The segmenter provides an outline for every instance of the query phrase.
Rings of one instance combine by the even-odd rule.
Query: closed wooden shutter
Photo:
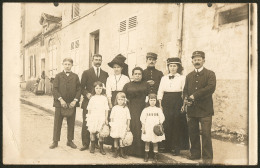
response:
[[[132,16],[134,17],[130,17],[120,22],[119,29],[119,52],[127,57],[127,59],[126,61],[129,66],[129,74],[131,74],[131,70],[137,65],[136,46],[136,39],[137,35],[136,28],[138,23],[137,20],[137,16]]]
[[[79,11],[80,13],[79,9],[80,11],[79,3],[73,3],[72,6],[72,19],[77,18],[79,15]]]

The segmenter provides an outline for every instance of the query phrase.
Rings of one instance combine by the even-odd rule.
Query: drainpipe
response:
[[[179,49],[178,50],[178,56],[181,60],[182,54],[182,49],[183,33],[183,22],[184,18],[183,20],[184,16],[183,18],[184,14],[184,3],[180,3],[179,6],[178,21],[178,29],[177,44]]]

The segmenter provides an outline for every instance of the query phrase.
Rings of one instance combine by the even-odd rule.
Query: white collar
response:
[[[114,73],[114,76],[118,77],[123,75],[124,74],[115,75]]]
[[[97,67],[93,66],[93,67],[96,72],[97,68]],[[101,67],[99,67],[99,70],[101,70]]]
[[[195,69],[195,72],[198,72],[196,71],[200,72],[204,69],[203,65],[201,68],[197,69]]]
[[[64,73],[68,72],[64,70]],[[70,73],[73,71],[68,71]]]
[[[178,73],[177,73],[173,76],[178,77],[181,75]],[[168,76],[172,76],[172,74],[170,73],[168,74],[166,75]]]

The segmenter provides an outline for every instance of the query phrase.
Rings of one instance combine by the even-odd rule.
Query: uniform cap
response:
[[[205,58],[205,53],[202,51],[194,51],[192,54],[192,59],[196,56],[201,56],[199,57]]]

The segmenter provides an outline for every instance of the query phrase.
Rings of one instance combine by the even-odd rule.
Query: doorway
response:
[[[89,57],[89,67],[92,67],[92,58],[94,54],[99,54],[99,42],[100,32],[101,31],[97,30],[91,33],[90,34],[90,41],[89,43],[90,47],[89,45],[90,50]]]

